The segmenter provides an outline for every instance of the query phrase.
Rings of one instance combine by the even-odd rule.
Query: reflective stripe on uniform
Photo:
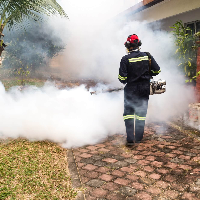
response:
[[[156,71],[150,70],[154,73],[155,73],[159,74],[161,71],[162,70]]]
[[[124,120],[129,119],[134,119],[134,115],[127,115],[123,116]]]
[[[141,117],[136,115],[136,119],[141,120],[146,120],[146,117]]]
[[[128,77],[123,77],[119,75],[118,74],[118,78],[121,80],[126,80],[127,78]]]
[[[137,62],[145,60],[149,60],[148,57],[149,56],[143,56],[145,57],[140,57],[128,59],[130,63],[131,62]]]
[[[135,115],[126,115],[122,117],[124,118],[124,120],[128,119],[132,119],[136,118],[138,120],[146,120],[146,117],[142,117]]]

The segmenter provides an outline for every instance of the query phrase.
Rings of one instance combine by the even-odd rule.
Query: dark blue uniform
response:
[[[150,92],[150,80],[151,76],[154,76],[160,73],[160,68],[153,57],[151,55],[151,72],[149,69],[149,59],[147,53],[138,51],[133,51],[123,57],[122,58],[120,64],[119,74],[118,78],[121,83],[126,84],[124,91],[124,114],[123,114],[125,122],[127,137],[127,142],[129,143],[138,142],[142,140],[144,131],[145,122],[147,111]],[[135,121],[135,138],[134,135],[134,119]]]

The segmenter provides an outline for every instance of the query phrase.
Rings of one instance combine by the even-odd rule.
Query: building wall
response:
[[[191,11],[195,9],[200,8],[200,0],[165,0],[153,6],[135,14],[131,16],[131,12],[129,16],[130,18],[128,19],[143,21],[151,22],[163,19],[170,17],[186,12]],[[144,0],[143,4],[150,2],[152,1],[150,0]]]
[[[151,25],[154,30],[160,29],[162,30],[171,31],[171,29],[170,27],[178,21],[180,20],[184,23],[187,23],[195,21],[200,21],[200,8],[198,8],[196,9],[179,14],[164,19],[158,20],[154,22],[149,23],[149,25]]]

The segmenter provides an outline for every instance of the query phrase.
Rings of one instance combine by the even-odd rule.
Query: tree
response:
[[[175,43],[177,47],[176,54],[178,54],[178,57],[181,62],[179,65],[179,66],[182,70],[187,78],[189,78],[190,79],[185,81],[187,82],[191,82],[196,79],[197,75],[199,75],[199,71],[197,74],[196,71],[197,67],[196,62],[197,58],[197,54],[196,49],[197,51],[196,40],[196,35],[193,35],[192,31],[189,27],[185,27],[182,21],[178,21],[171,27],[173,30],[173,34],[175,37]]]
[[[3,32],[4,29],[7,25],[10,29],[11,28],[24,20],[35,19],[33,20],[39,21],[37,20],[42,20],[42,15],[59,15],[65,17],[67,17],[67,15],[60,5],[55,1],[57,0],[1,0],[0,7],[0,56],[6,46],[3,41],[2,37],[4,37]]]
[[[66,44],[63,41],[58,35],[54,34],[54,27],[42,22],[43,23],[32,22],[30,26],[26,28],[26,30],[15,31],[11,31],[7,36],[7,40],[11,42],[6,49],[6,56],[3,62],[4,67],[11,69],[15,72],[20,72],[20,68],[24,72],[28,71],[35,72],[35,70],[48,65],[49,58],[53,58],[55,56],[64,49]]]

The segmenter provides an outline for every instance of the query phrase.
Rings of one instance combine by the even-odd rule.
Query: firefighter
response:
[[[128,36],[127,40],[124,44],[128,52],[128,55],[123,56],[120,63],[119,73],[118,78],[121,83],[126,84],[124,88],[124,112],[123,116],[125,123],[126,128],[127,138],[126,146],[130,147],[136,143],[140,143],[143,137],[145,122],[147,111],[150,92],[150,79],[154,76],[158,75],[160,72],[160,67],[152,56],[147,52],[141,52],[139,48],[142,44],[137,35],[133,34]],[[135,129],[135,134],[133,133]]]

